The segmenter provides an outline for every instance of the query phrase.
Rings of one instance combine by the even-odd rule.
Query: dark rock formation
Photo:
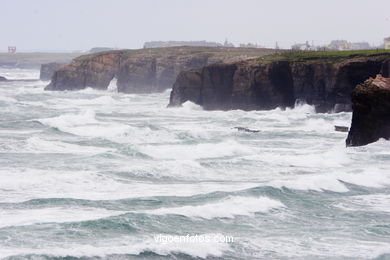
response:
[[[146,93],[162,91],[171,87],[180,71],[198,68],[209,64],[236,61],[265,55],[274,53],[274,50],[263,49],[211,47],[174,47],[170,48],[112,51],[94,54],[85,55],[75,59],[69,64],[55,72],[53,76],[52,81],[46,88],[46,90],[75,90],[90,87],[100,89],[106,89],[112,79],[116,76],[117,80],[118,91],[128,93]]]
[[[6,81],[8,80],[4,77],[0,76],[0,81]]]
[[[40,80],[50,80],[52,77],[55,71],[59,69],[64,66],[65,66],[65,63],[58,63],[54,62],[52,63],[42,64],[40,70]]]
[[[379,75],[374,79],[371,78],[363,83],[358,85],[352,93],[352,100],[353,114],[351,127],[346,142],[346,146],[359,146],[368,144],[376,141],[381,138],[390,139],[390,78],[385,78]]]
[[[122,53],[118,51],[97,55],[91,55],[88,58],[76,59],[69,64],[56,71],[53,76],[50,84],[44,90],[76,90],[83,89],[87,87],[91,87],[99,89],[106,89],[110,82],[115,76],[119,69],[120,60]]]
[[[234,127],[234,129],[237,129],[239,131],[253,133],[257,133],[261,131],[259,130],[255,130],[244,127]]]
[[[293,107],[297,99],[316,106],[316,112],[345,111],[351,111],[350,95],[355,86],[370,77],[374,76],[382,71],[389,71],[390,52],[379,53],[367,52],[348,53],[340,52],[340,54],[326,53],[283,54],[278,56],[267,56],[262,58],[227,64],[220,64],[210,65],[200,69],[184,71],[178,76],[171,93],[169,106],[178,106],[189,100],[209,110],[218,109],[235,109],[252,110],[273,109],[277,107]]]
[[[335,131],[342,132],[348,132],[349,131],[349,127],[343,126],[337,126],[336,124],[335,129]]]

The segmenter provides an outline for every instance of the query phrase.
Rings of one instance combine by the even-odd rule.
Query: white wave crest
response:
[[[87,111],[77,114],[71,114],[61,115],[57,117],[51,118],[41,119],[37,120],[42,123],[51,127],[57,128],[62,131],[70,133],[75,135],[89,137],[93,137],[110,138],[127,135],[127,133],[131,131],[132,128],[128,125],[116,123],[109,123],[98,121],[93,110],[85,110]]]
[[[119,238],[96,241],[92,244],[77,244],[64,242],[60,244],[41,246],[37,248],[9,247],[4,247],[0,248],[0,255],[3,257],[31,254],[42,255],[47,255],[59,257],[104,257],[110,255],[120,254],[133,255],[138,255],[144,252],[153,252],[159,255],[167,256],[177,252],[195,257],[205,258],[209,256],[221,257],[225,252],[231,250],[230,245],[227,243],[212,242],[208,243],[160,243],[155,241],[154,238],[148,237],[120,236]],[[222,236],[222,234],[198,234],[204,236]]]
[[[187,206],[172,208],[162,208],[154,210],[146,211],[144,213],[160,215],[173,214],[182,215],[190,217],[198,217],[207,219],[218,218],[234,218],[235,216],[242,215],[248,216],[252,215],[257,212],[261,212],[263,213],[268,212],[273,209],[284,207],[284,204],[279,201],[265,197],[251,197],[235,196],[233,197],[229,197],[220,201],[215,202],[197,206]]]
[[[231,192],[256,187],[257,185],[253,183],[217,183],[213,182],[185,183],[167,183],[145,182],[129,182],[127,179],[113,176],[99,172],[79,171],[65,171],[30,169],[0,169],[0,189],[7,192],[0,192],[0,202],[21,202],[33,199],[46,198],[57,198],[61,193],[61,197],[66,198],[94,200],[113,200],[129,198],[151,197],[158,196],[192,196],[200,194],[205,194],[220,191],[226,191]]]
[[[0,227],[30,225],[40,223],[58,223],[80,221],[93,220],[112,216],[119,215],[126,212],[120,211],[108,210],[100,208],[62,207],[54,207],[52,208],[30,209],[2,209],[0,212]]]
[[[182,109],[185,110],[190,110],[188,111],[193,110],[198,111],[203,110],[202,106],[196,104],[190,101],[187,101],[182,104]]]
[[[114,77],[109,84],[108,88],[107,86],[107,91],[110,92],[118,92],[117,82],[117,78]]]
[[[174,145],[146,146],[140,147],[140,151],[152,157],[160,159],[183,159],[187,160],[191,159],[214,158],[245,155],[253,153],[253,149],[249,147],[232,140],[214,144],[210,143],[199,144],[193,145]]]
[[[45,140],[41,138],[37,137],[32,137],[27,139],[26,150],[30,152],[37,153],[61,153],[84,154],[96,154],[108,152],[113,151],[112,149],[96,147],[92,146],[84,146],[57,141],[53,141]]]

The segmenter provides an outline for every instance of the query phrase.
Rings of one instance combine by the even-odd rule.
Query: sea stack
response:
[[[381,75],[377,75],[375,79],[371,78],[360,84],[355,88],[352,94],[352,102],[353,114],[351,127],[346,142],[346,146],[362,146],[376,141],[381,138],[390,139],[390,78],[385,78]]]

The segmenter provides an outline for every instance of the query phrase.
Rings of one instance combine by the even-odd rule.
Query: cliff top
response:
[[[84,55],[77,57],[76,60],[82,60],[91,58],[111,53],[120,53],[125,56],[129,57],[136,56],[167,56],[188,55],[192,55],[201,54],[213,56],[225,56],[232,57],[243,56],[247,56],[248,58],[267,55],[274,54],[276,50],[272,49],[254,48],[240,48],[218,47],[203,47],[183,46],[178,47],[167,47],[161,48],[139,49],[134,49],[107,51],[103,52]]]
[[[362,58],[390,58],[390,50],[355,50],[353,51],[318,51],[296,52],[284,52],[273,55],[266,56],[255,59],[255,62],[259,63],[270,61],[290,61],[307,63],[314,62],[333,63],[337,62],[341,62],[345,60],[357,59]]]

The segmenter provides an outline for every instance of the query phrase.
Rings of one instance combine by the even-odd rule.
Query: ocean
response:
[[[352,113],[316,114],[313,107],[298,103],[293,109],[264,111],[205,111],[199,106],[188,102],[179,108],[167,108],[169,92],[153,94],[118,94],[113,83],[107,91],[98,91],[89,88],[81,91],[51,92],[42,90],[49,82],[35,81],[0,82],[0,258],[5,259],[249,259],[354,259],[390,259],[390,142],[382,140],[366,146],[345,148],[346,133],[335,132],[334,125],[350,126]],[[38,79],[39,70],[1,68],[0,74],[10,79]],[[245,127],[259,132],[238,131],[235,127]]]

